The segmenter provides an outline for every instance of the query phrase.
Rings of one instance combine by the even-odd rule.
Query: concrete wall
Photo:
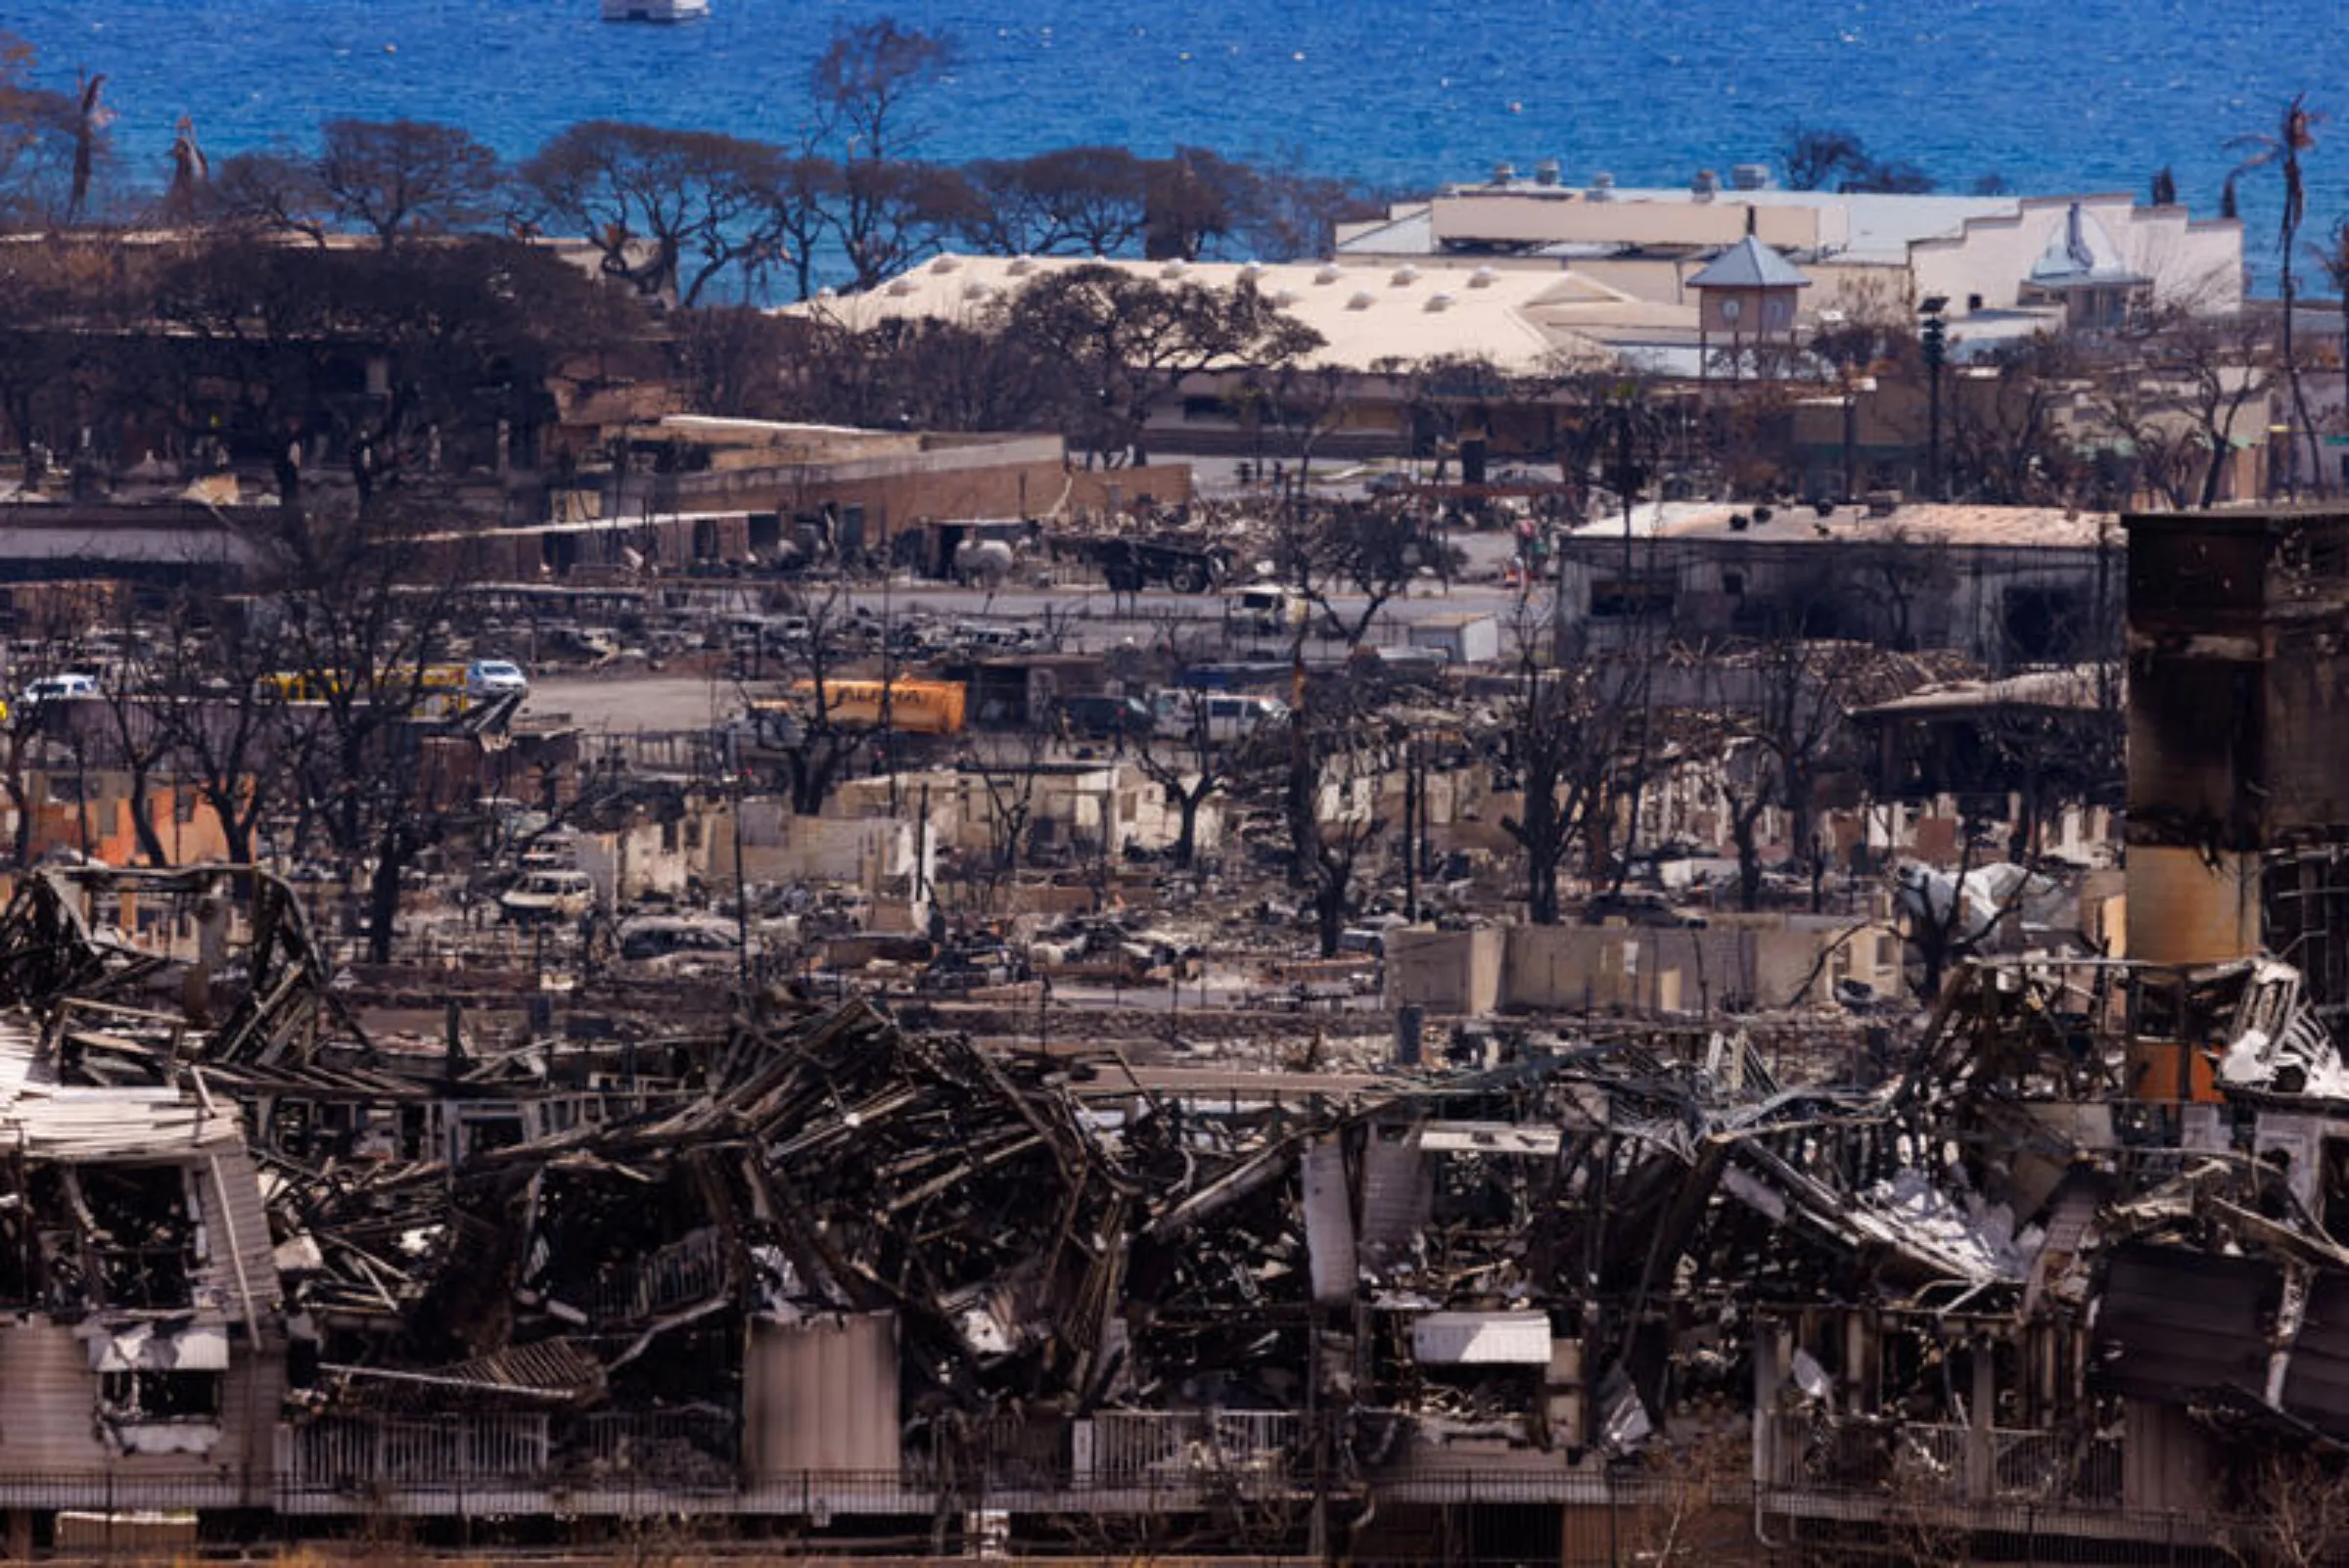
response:
[[[91,769],[85,773],[29,771],[26,782],[31,825],[30,850],[35,860],[53,850],[69,849],[108,864],[127,866],[143,861],[127,773]],[[217,815],[193,783],[178,784],[160,778],[149,781],[146,809],[165,853],[179,865],[227,858],[226,840]],[[13,805],[0,804],[0,842],[14,843],[20,814]],[[76,805],[75,791],[86,791],[86,800]]]
[[[654,488],[658,509],[807,512],[831,503],[845,515],[852,507],[863,510],[863,545],[869,550],[883,547],[898,531],[923,520],[1041,518],[1061,509],[1119,510],[1145,495],[1162,504],[1185,503],[1193,497],[1188,464],[1165,464],[1099,472],[1069,468],[1058,438],[1035,437],[862,460],[655,478],[669,482]]]
[[[2236,309],[2241,302],[2242,240],[2240,224],[2222,221],[2193,222],[2187,208],[2139,208],[2126,193],[2082,197],[2078,204],[2103,226],[2133,270],[2151,279],[2154,300],[2217,313]],[[1953,238],[1915,243],[1911,249],[1915,297],[1942,295],[1953,300],[1954,336],[1963,336],[1962,317],[1970,296],[1981,295],[1985,310],[2011,308],[2029,272],[2069,222],[2069,198],[2028,199],[2014,217],[1974,217]]]
[[[687,824],[645,821],[613,832],[580,834],[574,844],[576,867],[595,881],[598,899],[608,907],[628,902],[648,893],[682,897],[691,878],[705,869],[708,853],[685,850]]]
[[[1440,1014],[1474,1015],[1492,1012],[1499,1005],[1505,933],[1501,927],[1488,927],[1465,931],[1398,928],[1385,937],[1385,998],[1388,1006],[1418,1005]]]
[[[1616,1010],[1663,1013],[1769,1009],[1830,1003],[1835,981],[1848,978],[1868,985],[1879,994],[1898,992],[1901,944],[1890,928],[1819,916],[1758,915],[1724,918],[1704,928],[1519,925],[1463,932],[1397,931],[1388,937],[1386,969],[1388,1005],[1419,1005],[1444,1015],[1518,1008],[1542,1011]]]
[[[808,817],[790,814],[779,801],[769,799],[743,802],[742,850],[743,876],[748,882],[768,884],[796,882],[844,884],[877,895],[892,881],[902,882],[909,891],[922,864],[921,825],[911,817]],[[703,831],[708,878],[715,885],[730,886],[735,874],[734,833],[725,806],[711,811]]]
[[[1049,833],[1064,841],[1074,838],[1093,847],[1099,845],[1106,808],[1112,845],[1122,848],[1129,843],[1157,852],[1172,845],[1179,830],[1178,814],[1166,806],[1164,793],[1133,764],[1107,760],[1073,772],[1052,772],[1036,777],[1029,802],[1031,825],[1050,822]],[[939,842],[967,853],[990,850],[992,816],[986,780],[977,773],[938,770],[898,775],[898,798],[908,820],[924,808]],[[888,779],[853,779],[836,792],[826,808],[826,819],[862,817],[887,811]],[[1221,842],[1222,812],[1213,799],[1202,807],[1198,821],[1198,846],[1212,852]],[[1024,786],[1009,763],[996,775],[998,792],[1008,804]]]
[[[2008,625],[2008,594],[2022,588],[2064,597],[2075,608],[2062,619],[2066,630],[2093,640],[2099,606],[2110,623],[2119,609],[2122,564],[2120,548],[1948,544],[1925,536],[1904,541],[1858,537],[1840,543],[1730,534],[1659,541],[1643,549],[1639,574],[1670,582],[1676,622],[1708,629],[1735,628],[1760,634],[1803,611],[1831,616],[1840,635],[1890,643],[1896,631],[1894,590],[1898,588],[1910,642],[1917,647],[1954,649],[1998,671],[2023,662]],[[1620,542],[1576,539],[1560,556],[1560,630],[1565,646],[1589,651],[1618,647],[1642,621],[1591,615],[1595,587],[1623,577]]]

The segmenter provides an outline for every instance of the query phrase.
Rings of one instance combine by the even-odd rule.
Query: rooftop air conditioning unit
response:
[[[1692,194],[1699,199],[1709,199],[1718,194],[1720,187],[1719,175],[1713,169],[1700,169],[1695,175],[1691,184]]]
[[[1534,177],[1537,185],[1546,188],[1555,188],[1561,183],[1562,167],[1560,161],[1553,158],[1543,160],[1537,164]]]
[[[1494,166],[1492,183],[1496,185],[1507,185],[1514,180],[1516,171],[1513,163],[1507,161],[1496,161]]]
[[[1610,172],[1599,171],[1592,174],[1586,199],[1592,201],[1604,201],[1611,200],[1615,185],[1614,178]]]
[[[1773,177],[1768,164],[1748,162],[1734,165],[1731,172],[1731,178],[1734,188],[1741,191],[1759,191],[1771,189],[1773,185]]]

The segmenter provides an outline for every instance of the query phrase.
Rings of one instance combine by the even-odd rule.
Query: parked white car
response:
[[[1225,746],[1243,740],[1260,728],[1288,720],[1289,705],[1275,698],[1254,694],[1199,693],[1169,689],[1155,693],[1151,704],[1159,734],[1188,740],[1203,720],[1207,742]]]
[[[575,919],[583,914],[596,900],[596,887],[586,873],[576,870],[549,869],[529,871],[498,899],[505,917],[520,921],[562,918]]]
[[[477,659],[466,668],[465,685],[467,696],[476,700],[526,694],[530,690],[528,677],[519,665],[507,660]]]
[[[19,699],[22,709],[30,710],[52,700],[90,698],[100,695],[99,683],[93,676],[82,673],[64,673],[37,678],[28,684]]]

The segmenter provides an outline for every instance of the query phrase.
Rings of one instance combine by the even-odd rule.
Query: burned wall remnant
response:
[[[2129,809],[2130,939],[2133,956],[2158,962],[2199,962],[2242,957],[2264,946],[2303,968],[2314,1002],[2330,1018],[2349,1005],[2349,876],[2339,869],[2349,839],[2349,670],[2339,653],[2349,642],[2349,511],[2294,510],[2133,515],[2124,520],[2129,534]]]

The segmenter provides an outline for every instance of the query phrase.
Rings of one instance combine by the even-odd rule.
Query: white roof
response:
[[[1533,370],[1554,355],[1610,360],[1611,352],[1581,329],[1645,323],[1657,307],[1588,278],[1550,270],[1418,268],[1332,264],[1172,263],[946,254],[930,260],[864,294],[794,305],[786,312],[829,319],[859,329],[892,318],[974,320],[1036,278],[1078,266],[1105,265],[1157,281],[1228,290],[1248,277],[1262,294],[1325,340],[1303,363],[1367,373],[1385,359],[1411,363],[1441,356],[1482,357],[1504,369]]]
[[[1700,202],[1726,209],[1746,206],[1838,210],[1849,230],[1830,250],[1843,259],[1905,263],[1910,243],[1958,235],[1969,219],[2016,216],[2026,199],[2018,195],[1988,196],[1911,195],[1770,188],[1757,190],[1722,189],[1701,197],[1689,187],[1616,187],[1595,199],[1620,208],[1646,204],[1682,206]],[[1546,187],[1518,182],[1507,186],[1460,185],[1445,191],[1447,197],[1513,196],[1532,201],[1593,202],[1590,191],[1571,185]],[[1349,235],[1349,245],[1374,240],[1397,252],[1418,236],[1407,226],[1393,222],[1385,232]]]
[[[1413,1324],[1413,1359],[1424,1365],[1513,1364],[1522,1365],[1546,1365],[1550,1358],[1551,1331],[1547,1313],[1538,1311],[1509,1312],[1432,1312],[1416,1319]]]

